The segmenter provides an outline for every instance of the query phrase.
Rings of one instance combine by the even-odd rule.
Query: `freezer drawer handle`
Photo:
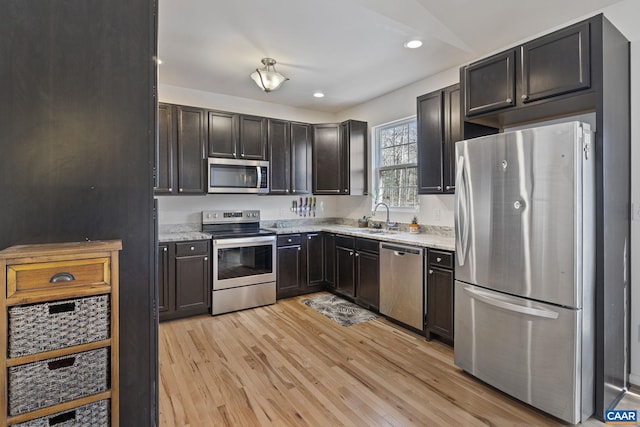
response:
[[[487,304],[492,305],[507,310],[544,318],[557,319],[559,315],[558,313],[550,310],[541,309],[537,308],[533,308],[511,303],[497,299],[486,293],[466,286],[463,290],[472,297]]]

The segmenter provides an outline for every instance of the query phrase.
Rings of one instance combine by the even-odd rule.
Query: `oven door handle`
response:
[[[276,238],[274,234],[270,236],[261,236],[251,237],[237,238],[215,239],[213,241],[214,246],[221,248],[238,247],[239,245],[246,246],[254,246],[272,243],[275,244]]]

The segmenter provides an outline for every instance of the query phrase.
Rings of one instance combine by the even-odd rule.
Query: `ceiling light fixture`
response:
[[[411,40],[405,43],[404,45],[406,48],[413,49],[421,47],[423,43],[422,42],[422,41],[415,39],[416,40]]]
[[[326,95],[323,92],[317,91],[313,93],[313,96],[317,98],[322,98]]]
[[[264,67],[256,69],[250,76],[261,89],[266,92],[270,92],[279,88],[283,82],[289,80],[288,78],[277,72],[275,68],[276,60],[271,58],[263,58],[261,61]]]

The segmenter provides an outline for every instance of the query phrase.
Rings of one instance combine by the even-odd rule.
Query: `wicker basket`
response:
[[[108,348],[100,348],[98,349],[57,358],[46,359],[42,361],[10,367],[8,371],[8,398],[9,414],[13,416],[78,398],[102,392],[107,390],[108,366]]]
[[[108,400],[102,400],[93,403],[75,408],[68,411],[56,413],[46,417],[39,418],[13,425],[13,427],[49,427],[53,426],[58,427],[109,427],[109,404]]]
[[[108,294],[91,297],[12,307],[8,309],[9,315],[8,356],[12,358],[107,339],[109,335],[109,315],[110,311]]]

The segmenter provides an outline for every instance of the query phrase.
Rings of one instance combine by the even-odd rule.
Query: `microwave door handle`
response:
[[[260,189],[262,185],[262,181],[261,168],[260,166],[256,166],[257,180],[257,189]]]

